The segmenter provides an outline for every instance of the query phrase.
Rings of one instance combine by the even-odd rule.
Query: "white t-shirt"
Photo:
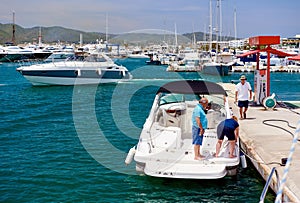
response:
[[[251,88],[251,86],[249,82],[245,82],[243,86],[241,82],[237,84],[236,86],[236,90],[238,93],[238,100],[241,101],[245,101],[249,99],[249,94],[248,96],[249,91],[253,90]]]

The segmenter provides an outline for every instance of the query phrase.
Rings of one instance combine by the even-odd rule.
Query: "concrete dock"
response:
[[[267,110],[262,106],[250,106],[247,112],[247,119],[239,120],[240,128],[240,137],[241,147],[261,175],[266,181],[273,167],[276,167],[279,177],[279,181],[273,174],[270,186],[276,194],[278,190],[278,184],[283,176],[285,168],[282,164],[282,158],[287,158],[289,155],[295,129],[300,120],[300,108],[293,109],[292,111],[286,108],[280,107],[277,106],[274,110]],[[296,145],[291,164],[288,173],[284,189],[283,191],[282,202],[300,202],[300,141],[298,141]],[[230,107],[232,107],[233,112],[239,119],[239,107],[234,102],[235,84],[221,84],[228,93]],[[269,124],[283,128],[282,129],[268,125]]]

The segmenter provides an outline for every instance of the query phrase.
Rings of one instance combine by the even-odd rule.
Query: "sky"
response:
[[[209,32],[210,17],[209,0],[83,0],[1,0],[0,15],[0,23],[12,23],[12,13],[15,12],[15,18],[16,24],[26,28],[38,26],[44,27],[59,26],[89,32],[107,32],[113,34],[118,34],[150,30],[166,30],[171,32],[175,32],[175,26],[178,34],[188,33],[201,31]],[[236,34],[238,38],[245,38],[253,36],[266,35],[278,35],[282,37],[293,37],[300,33],[300,24],[298,21],[300,18],[300,0],[221,0],[222,21],[222,26],[216,26],[221,24],[218,15],[217,0],[212,0],[212,4],[213,28],[221,27],[221,36],[235,36],[234,25],[234,11],[236,8]]]

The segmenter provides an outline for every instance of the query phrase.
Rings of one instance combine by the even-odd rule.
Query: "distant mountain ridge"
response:
[[[79,43],[80,38],[80,34],[82,34],[84,43],[94,42],[98,39],[105,39],[105,33],[90,32],[86,32],[78,30],[70,29],[58,26],[54,26],[52,27],[41,27],[42,37],[42,41],[46,43],[51,43],[60,41],[62,42],[75,43]],[[15,25],[15,38],[17,44],[22,43],[29,42],[38,41],[38,38],[40,27],[24,28],[18,25]],[[0,24],[0,44],[4,44],[12,41],[12,24]],[[113,37],[115,35],[109,35],[109,37]]]
[[[80,34],[84,35],[83,36],[83,43],[90,43],[95,42],[98,40],[105,40],[105,33],[95,32],[86,32],[78,30],[66,28],[58,26],[54,26],[50,27],[41,27],[42,35],[42,43],[50,43],[61,42],[74,43],[78,44],[80,39]],[[108,34],[108,38],[110,42],[115,43],[133,43],[137,44],[142,43],[154,43],[161,42],[164,40],[169,39],[174,38],[172,40],[174,41],[175,36],[170,34],[167,35],[159,34],[133,33],[129,33],[120,35],[112,34]],[[38,42],[38,38],[40,27],[24,28],[18,25],[15,25],[15,36],[16,44]],[[12,41],[12,32],[13,28],[12,24],[0,24],[0,44],[4,44]],[[195,37],[197,41],[204,40],[206,35],[207,40],[209,35],[202,32],[196,32],[194,33],[187,33],[182,35],[178,35],[178,42],[186,43],[191,41]],[[228,37],[225,39],[229,40],[233,39],[232,37]],[[215,39],[215,36],[212,37]]]

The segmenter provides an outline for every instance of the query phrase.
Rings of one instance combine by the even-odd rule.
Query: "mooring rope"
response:
[[[293,139],[289,154],[286,164],[285,168],[284,169],[284,173],[281,180],[280,181],[280,185],[276,195],[275,203],[281,203],[282,201],[283,188],[284,188],[286,181],[287,175],[289,171],[289,169],[292,159],[292,157],[295,151],[295,147],[298,141],[298,137],[300,133],[300,120],[299,120]]]

